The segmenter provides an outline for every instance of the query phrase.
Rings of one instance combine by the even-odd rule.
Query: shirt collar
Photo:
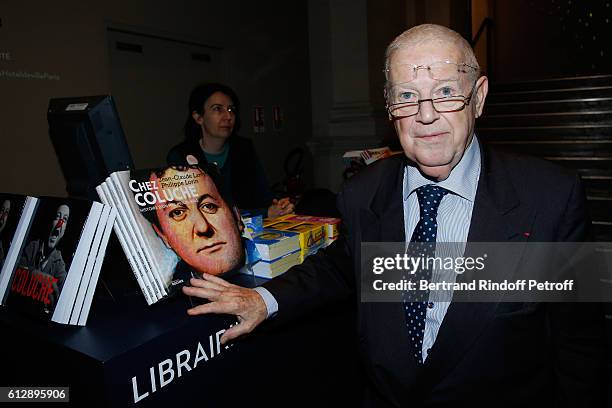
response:
[[[463,198],[473,202],[475,199],[478,182],[480,174],[481,162],[481,157],[478,139],[475,134],[471,141],[459,163],[452,169],[448,178],[440,182],[433,182],[423,176],[416,166],[407,165],[404,174],[404,200],[408,199],[409,195],[413,193],[418,188],[425,185],[432,184],[442,187]]]

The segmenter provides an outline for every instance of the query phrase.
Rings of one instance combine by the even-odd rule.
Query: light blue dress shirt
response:
[[[437,183],[433,182],[422,175],[416,167],[409,166],[405,168],[403,180],[404,220],[406,241],[409,242],[420,216],[420,212],[417,195],[415,190],[423,185],[435,184],[450,191],[442,200],[439,207],[437,219],[438,225],[437,242],[465,243],[467,240],[481,167],[481,158],[478,140],[475,135],[460,161],[451,172],[447,179]],[[451,302],[437,302],[430,305],[427,310],[422,352],[424,361],[427,357],[429,350],[433,345],[449,306]],[[266,305],[269,318],[278,312],[278,303],[272,294],[266,289],[262,287],[254,288],[262,297]],[[434,270],[432,274],[434,279],[438,271]]]
[[[481,167],[481,158],[478,140],[475,135],[460,161],[451,172],[448,178],[436,183],[424,177],[416,167],[409,166],[405,167],[403,183],[404,215],[406,242],[409,242],[420,217],[420,211],[416,189],[427,184],[434,184],[450,191],[442,200],[438,209],[437,221],[438,225],[437,242],[465,243],[467,240]],[[441,325],[451,302],[430,303],[426,313],[422,355],[425,362],[429,351],[436,339]],[[431,275],[434,280],[440,271],[433,270]],[[441,256],[437,248],[435,256]]]

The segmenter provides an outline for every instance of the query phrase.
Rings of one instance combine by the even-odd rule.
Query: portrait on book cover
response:
[[[21,290],[17,296],[12,289],[8,303],[23,302],[23,308],[40,309],[47,313],[52,312],[58,299],[68,272],[85,223],[91,207],[90,203],[78,203],[67,199],[43,198],[39,202],[31,224],[31,228],[24,240],[25,245],[21,252],[16,268],[21,271],[27,270],[29,274],[37,276],[30,281],[37,281],[42,285],[48,280],[52,282],[53,291],[46,298],[44,302],[39,299],[28,299]],[[36,293],[35,289],[30,292]],[[29,306],[24,305],[29,302]]]
[[[163,242],[164,246],[176,255],[176,265],[172,271],[164,271],[164,278],[181,279],[188,281],[188,277],[204,273],[219,275],[232,271],[242,266],[245,260],[245,252],[241,237],[240,218],[237,210],[223,194],[214,170],[194,165],[190,166],[172,166],[149,171],[147,180],[143,180],[144,174],[140,174],[139,183],[149,182],[147,196],[143,194],[139,202],[147,204],[141,209],[141,214],[148,220],[157,237]]]
[[[0,270],[2,267],[8,250],[17,227],[23,206],[25,202],[25,197],[11,194],[0,194]]]

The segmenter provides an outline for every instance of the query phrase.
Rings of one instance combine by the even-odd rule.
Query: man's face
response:
[[[233,102],[230,97],[220,92],[215,92],[205,102],[202,116],[194,112],[193,118],[201,127],[206,136],[214,138],[227,139],[232,133],[235,123],[235,110]]]
[[[163,177],[172,177],[177,174],[184,176],[188,174],[192,176],[192,180],[198,180],[193,185],[197,194],[193,199],[169,202],[167,207],[156,209],[160,229],[154,225],[154,229],[170,248],[197,272],[217,275],[231,270],[239,266],[244,261],[244,254],[240,234],[232,210],[222,198],[211,178],[197,169],[189,169],[185,171],[180,171],[170,168],[164,173]],[[151,180],[158,178],[153,175]]]
[[[470,103],[462,110],[454,112],[438,113],[430,102],[421,102],[419,112],[415,115],[393,120],[395,128],[406,156],[416,164],[424,175],[437,180],[444,180],[461,159],[472,138],[475,118],[481,114],[487,91],[487,77],[481,77],[476,84],[475,93]],[[389,81],[392,86],[401,84],[402,92],[414,92],[419,100],[458,94],[468,96],[474,84],[474,77],[464,73],[460,74],[458,80],[444,81],[433,79],[427,69],[419,69],[415,76],[412,70],[412,65],[429,65],[439,61],[466,62],[460,50],[448,43],[426,42],[415,46],[407,46],[400,48],[392,54],[389,64]]]
[[[9,200],[5,200],[0,208],[0,233],[2,232],[6,225],[8,217],[10,210],[10,202]]]
[[[2,207],[0,207],[0,231],[1,233],[5,226],[6,228],[6,220],[8,220],[8,216],[10,211],[11,211],[11,202],[8,200],[4,200],[3,204],[2,202]]]
[[[48,238],[47,245],[48,249],[54,249],[57,245],[63,236],[66,229],[70,211],[67,205],[63,204],[58,207],[51,226],[51,230]]]

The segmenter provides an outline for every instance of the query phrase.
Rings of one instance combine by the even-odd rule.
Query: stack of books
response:
[[[22,311],[58,323],[82,326],[86,324],[116,213],[111,206],[88,200],[48,197],[40,198],[10,194],[0,194],[0,300],[9,310]]]
[[[155,234],[150,224],[140,214],[139,207],[134,198],[134,194],[130,188],[131,176],[129,170],[112,173],[102,184],[96,187],[96,191],[103,203],[113,206],[117,211],[117,220],[114,229],[131,268],[148,304],[152,304],[168,295],[168,285],[162,277],[161,267],[165,264],[156,262],[157,254],[164,255],[163,244],[155,239]],[[136,180],[134,180],[134,185],[138,186]]]
[[[290,214],[277,218],[263,220],[263,230],[257,227],[251,238],[255,248],[249,252],[247,245],[248,258],[256,261],[250,263],[250,272],[260,277],[272,278],[283,273],[293,266],[302,263],[306,257],[315,253],[321,248],[330,244],[338,238],[341,220],[337,218],[309,216],[303,215]],[[254,225],[259,225],[259,221],[255,222],[247,218],[245,224]],[[243,214],[243,220],[247,214]]]
[[[325,242],[323,246],[327,246],[336,240],[339,236],[339,229],[341,222],[340,218],[324,217],[320,217],[304,215],[288,214],[281,219],[287,221],[311,223],[314,224],[320,224],[324,226],[325,230]]]
[[[326,238],[326,228],[324,224],[296,221],[291,221],[284,218],[275,220],[268,224],[264,224],[265,229],[270,230],[294,232],[299,234],[300,250],[300,264],[308,256],[314,254],[320,248],[324,246]]]
[[[256,261],[251,264],[249,269],[255,276],[267,278],[272,278],[285,272],[291,267],[300,263],[300,246],[299,233],[264,229],[252,235],[252,240],[255,245],[258,255]]]

